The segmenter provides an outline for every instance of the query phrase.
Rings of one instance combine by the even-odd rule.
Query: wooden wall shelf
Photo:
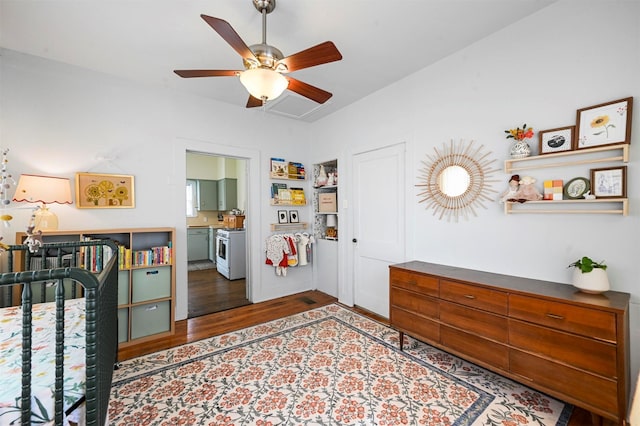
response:
[[[625,163],[629,162],[629,144],[617,144],[591,148],[528,157],[517,159],[506,159],[504,168],[506,173],[520,172],[526,170],[571,166],[576,165],[618,161]],[[584,155],[602,152],[608,152],[611,151],[621,151],[620,155],[601,158],[594,158],[586,159]],[[570,160],[563,160],[567,157],[583,157]]]
[[[307,229],[309,225],[309,224],[305,222],[301,222],[299,223],[293,223],[277,224],[273,223],[270,227],[272,232],[284,231],[288,231],[302,229]]]
[[[510,202],[506,202],[504,205],[505,214],[555,214],[620,214],[624,216],[628,215],[628,198],[614,198],[616,199],[570,200],[558,200],[528,201],[524,203]],[[604,208],[609,206],[615,206],[618,208]]]

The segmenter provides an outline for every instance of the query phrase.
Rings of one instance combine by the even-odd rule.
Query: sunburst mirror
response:
[[[444,143],[442,149],[434,148],[435,155],[427,155],[428,161],[422,161],[425,167],[421,172],[417,186],[424,189],[418,194],[420,202],[425,202],[427,210],[434,209],[434,215],[438,215],[440,220],[445,217],[449,220],[453,219],[457,222],[460,215],[468,220],[470,214],[477,216],[476,210],[479,206],[487,209],[483,202],[493,201],[489,194],[497,192],[490,185],[497,180],[491,179],[491,175],[498,170],[491,167],[495,160],[488,158],[491,152],[484,152],[482,145],[474,149],[474,140],[467,143],[461,140],[458,144],[451,140],[449,144]]]

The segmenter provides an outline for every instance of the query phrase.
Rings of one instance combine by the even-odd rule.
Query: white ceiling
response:
[[[173,69],[242,69],[242,59],[219,35],[200,18],[200,13],[227,20],[248,46],[262,41],[261,16],[249,0],[0,0],[0,46],[9,49],[97,71],[154,86],[197,94],[244,108],[248,95],[236,77],[182,79],[173,73]],[[322,106],[292,94],[272,103],[273,111],[310,122],[327,115],[441,59],[549,5],[556,0],[277,0],[276,9],[267,16],[267,43],[278,48],[287,56],[327,40],[333,41],[343,56],[343,60],[294,72],[293,77],[333,93],[333,97]]]

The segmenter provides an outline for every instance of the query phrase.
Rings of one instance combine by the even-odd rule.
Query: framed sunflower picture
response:
[[[134,176],[128,175],[102,174],[77,172],[76,175],[76,204],[77,208],[135,208],[134,187]]]
[[[576,149],[583,149],[606,145],[619,144],[630,144],[632,108],[633,97],[622,99],[588,107],[577,110],[576,126],[577,130],[577,144]]]

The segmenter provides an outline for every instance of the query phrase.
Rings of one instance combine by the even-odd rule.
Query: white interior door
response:
[[[353,160],[354,185],[353,198],[353,232],[354,286],[354,303],[358,306],[388,318],[389,314],[388,265],[405,261],[405,171],[405,144],[398,144],[354,155]]]

